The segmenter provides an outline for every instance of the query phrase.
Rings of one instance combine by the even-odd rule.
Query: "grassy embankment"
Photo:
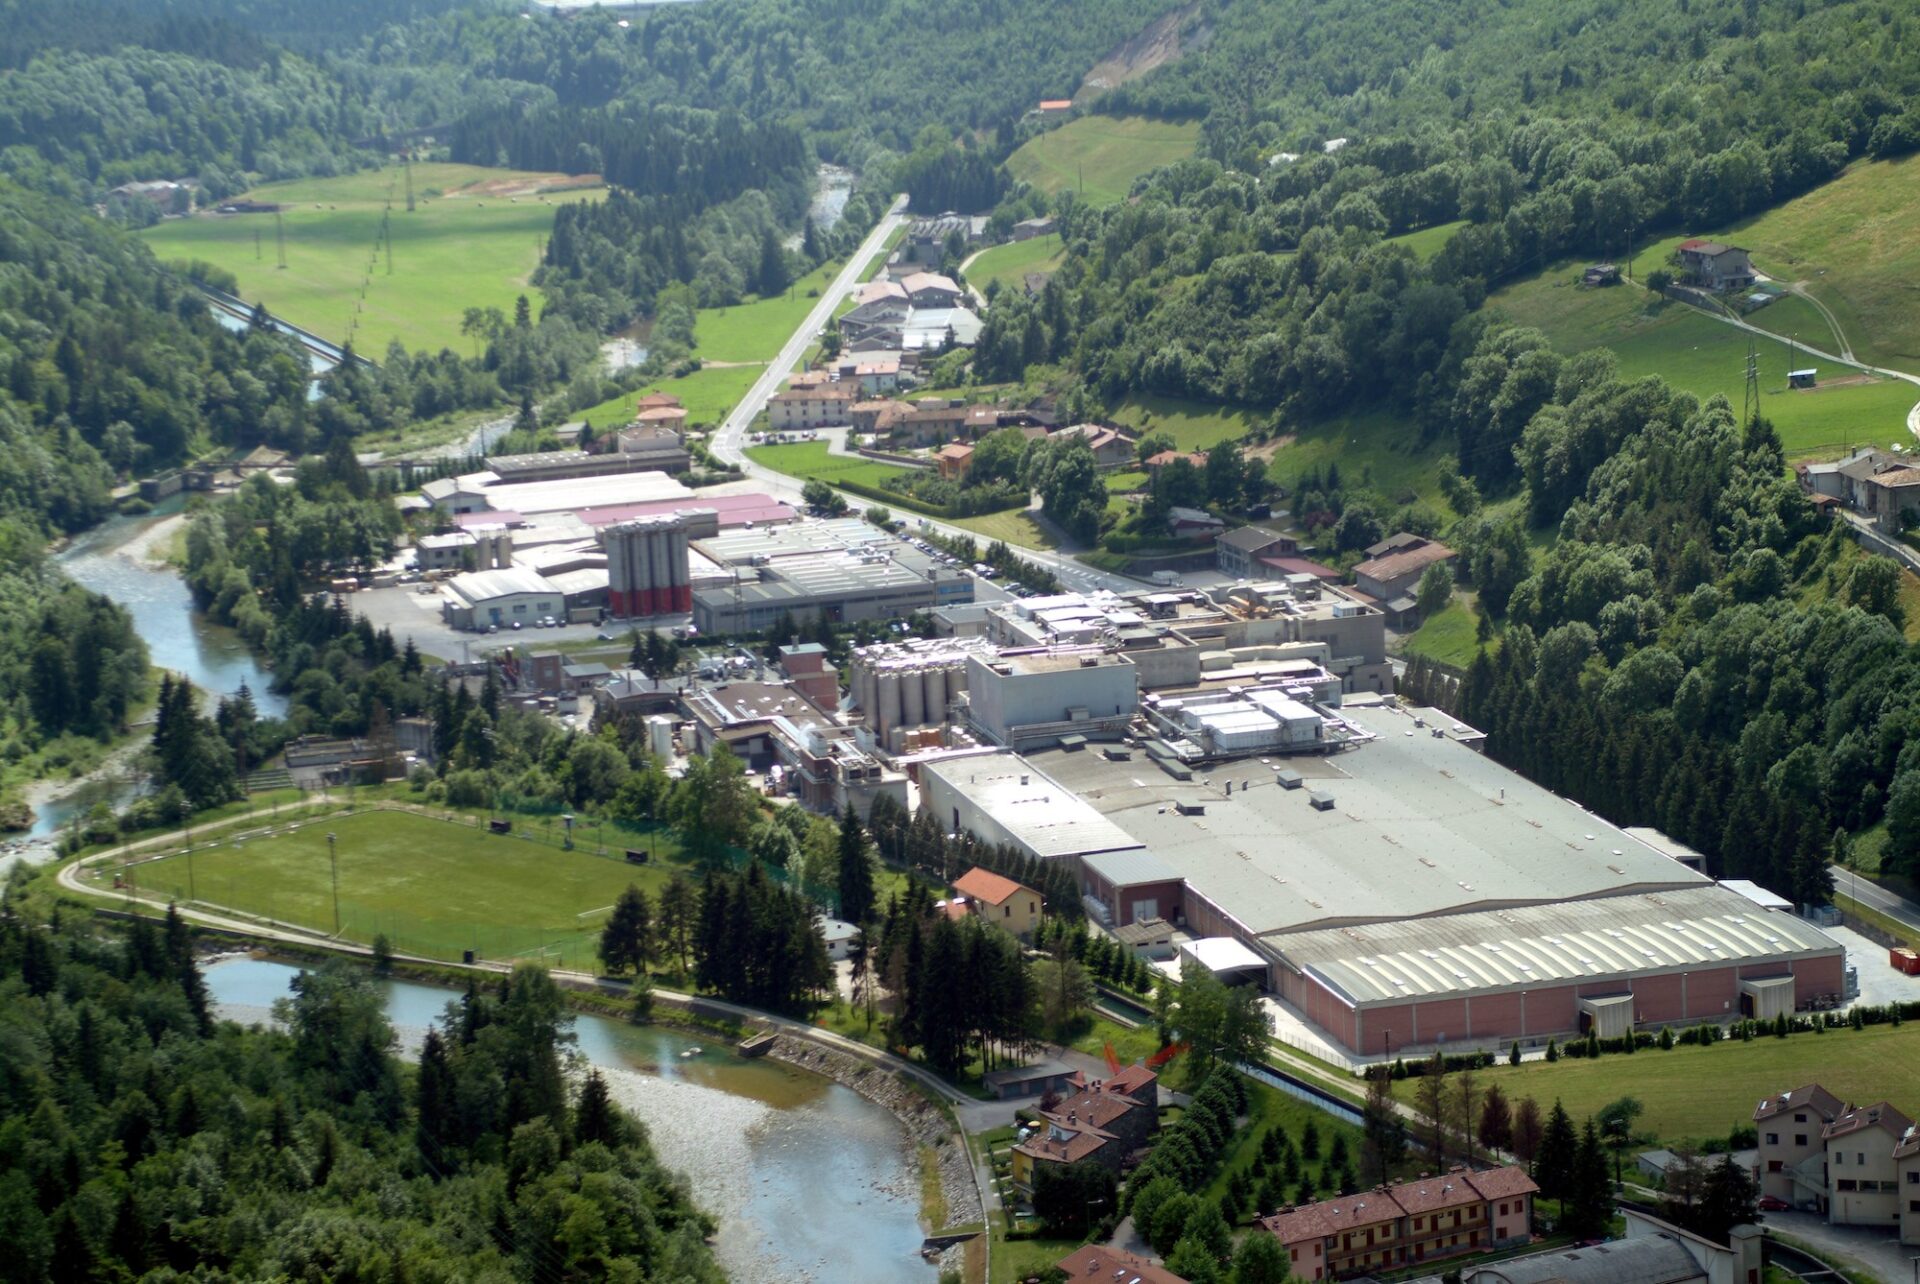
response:
[[[1456,232],[1467,225],[1467,220],[1457,220],[1387,238],[1389,243],[1403,245],[1411,249],[1420,261],[1429,262],[1435,257]]]
[[[406,212],[404,172],[397,166],[362,173],[268,184],[245,195],[249,199],[281,205],[287,267],[279,269],[274,215],[204,215],[164,222],[141,234],[158,259],[202,259],[234,274],[241,296],[326,339],[344,341],[352,325],[355,348],[376,358],[394,338],[411,349],[471,351],[472,341],[460,332],[465,308],[497,308],[509,316],[536,267],[558,203],[601,198],[599,187],[568,190],[569,176],[446,164],[423,164],[412,169],[417,209]],[[385,251],[374,253],[383,218],[388,218],[392,243],[390,274]]]
[[[1025,274],[1036,272],[1050,273],[1063,262],[1064,252],[1060,236],[1056,233],[1017,242],[1011,242],[979,252],[965,272],[967,282],[985,295],[990,284],[996,281],[1003,290],[1023,290]]]
[[[1757,348],[1762,413],[1774,423],[1790,456],[1837,456],[1852,446],[1896,441],[1906,437],[1904,417],[1920,396],[1920,387],[1793,354],[1786,341],[1756,336],[1712,318],[1687,305],[1657,298],[1634,285],[1588,290],[1577,285],[1579,264],[1569,261],[1499,290],[1487,304],[1514,322],[1539,328],[1558,349],[1569,354],[1599,347],[1610,348],[1618,358],[1621,375],[1630,379],[1655,374],[1676,388],[1703,398],[1723,394],[1737,410],[1742,406],[1749,341]],[[1820,386],[1810,390],[1787,390],[1785,371],[1811,364],[1820,369]],[[1657,247],[1636,260],[1636,275],[1642,279],[1665,259]],[[1804,303],[1784,299],[1754,316],[1782,307],[1789,319]]]
[[[911,470],[858,456],[832,454],[825,440],[792,444],[749,447],[745,453],[756,462],[790,476],[838,485],[850,482],[878,488],[889,478]]]
[[[1878,365],[1920,373],[1920,314],[1913,308],[1913,284],[1920,279],[1920,156],[1887,161],[1858,162],[1833,181],[1755,217],[1713,233],[1714,238],[1747,248],[1758,268],[1783,283],[1800,287],[1831,310],[1859,359]],[[1781,334],[1794,333],[1830,352],[1836,349],[1818,339],[1828,328],[1808,307],[1805,322],[1774,304],[1751,315],[1751,322]]]
[[[716,425],[730,413],[816,303],[842,265],[837,261],[824,264],[795,281],[785,294],[755,299],[726,308],[698,309],[695,318],[695,356],[706,364],[686,376],[664,378],[574,414],[600,428],[628,424],[641,397],[657,392],[678,397],[689,412],[689,425]]]
[[[1050,194],[1073,189],[1083,201],[1099,206],[1115,203],[1127,197],[1135,177],[1193,155],[1200,134],[1197,122],[1173,123],[1137,117],[1084,116],[1029,140],[1008,158],[1007,167],[1014,177]]]
[[[1624,1095],[1636,1097],[1646,1107],[1637,1127],[1666,1145],[1688,1139],[1699,1141],[1725,1137],[1730,1129],[1750,1122],[1753,1104],[1769,1094],[1814,1081],[1848,1101],[1904,1101],[1920,1098],[1920,1026],[1908,1023],[1896,1028],[1887,1025],[1795,1034],[1784,1040],[1762,1035],[1750,1043],[1726,1042],[1708,1047],[1685,1046],[1604,1056],[1595,1060],[1563,1058],[1556,1063],[1532,1062],[1479,1072],[1481,1087],[1497,1082],[1511,1103],[1532,1095],[1545,1114],[1558,1098],[1577,1123]],[[1396,1096],[1413,1105],[1415,1078],[1394,1084]]]

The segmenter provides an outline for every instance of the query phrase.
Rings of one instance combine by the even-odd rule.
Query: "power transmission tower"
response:
[[[1756,420],[1760,407],[1760,399],[1757,351],[1755,341],[1750,338],[1745,371],[1745,388],[1743,400],[1743,423],[1750,424]]]
[[[275,216],[276,236],[278,260],[277,267],[284,270],[287,266],[284,231],[284,225],[282,215],[276,211]]]

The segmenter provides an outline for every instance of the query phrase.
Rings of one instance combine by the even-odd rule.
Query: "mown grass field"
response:
[[[1012,242],[980,252],[965,272],[967,282],[984,294],[991,283],[998,282],[1001,289],[1024,290],[1024,276],[1031,272],[1049,272],[1058,267],[1063,258],[1062,238],[1056,233],[1017,242]]]
[[[639,398],[657,392],[678,397],[689,412],[689,425],[716,425],[732,410],[759,376],[764,366],[758,363],[726,366],[706,366],[683,377],[661,379],[634,391],[574,414],[570,418],[590,422],[596,430],[624,426],[632,420]]]
[[[1406,640],[1406,651],[1464,669],[1471,663],[1478,649],[1477,635],[1478,615],[1467,601],[1457,597],[1447,607],[1423,621],[1418,629]]]
[[[1910,1022],[1899,1027],[1875,1026],[1858,1031],[1842,1028],[1820,1034],[1798,1033],[1784,1040],[1762,1035],[1750,1043],[1726,1042],[1707,1047],[1680,1046],[1666,1052],[1651,1048],[1631,1055],[1608,1055],[1595,1060],[1563,1058],[1558,1063],[1532,1062],[1479,1072],[1481,1086],[1497,1081],[1511,1102],[1533,1095],[1545,1114],[1559,1098],[1577,1124],[1620,1096],[1632,1095],[1646,1107],[1638,1127],[1664,1143],[1725,1137],[1732,1127],[1750,1123],[1754,1105],[1768,1094],[1816,1081],[1844,1100],[1859,1102],[1890,1100],[1896,1103],[1920,1099],[1920,1026]],[[1415,1079],[1395,1083],[1395,1096],[1412,1105]]]
[[[755,299],[727,308],[698,310],[695,319],[695,354],[704,361],[764,363],[771,360],[804,319],[843,264],[834,260],[797,279],[784,294]]]
[[[282,205],[287,267],[278,269],[274,215],[204,215],[164,222],[141,234],[158,259],[204,259],[235,275],[241,295],[293,323],[338,343],[351,335],[355,348],[376,358],[396,338],[410,349],[471,351],[471,341],[460,333],[466,307],[495,307],[510,315],[540,257],[558,203],[600,199],[601,189],[552,191],[571,182],[566,176],[446,164],[414,166],[415,212],[405,212],[405,176],[401,167],[265,185],[246,197]],[[374,246],[391,201],[392,273]]]
[[[469,948],[490,959],[543,957],[556,966],[591,967],[595,942],[606,911],[629,883],[654,894],[670,875],[662,865],[678,851],[668,831],[659,833],[660,864],[630,865],[622,858],[626,846],[646,846],[642,839],[606,830],[606,856],[594,854],[600,835],[591,825],[578,828],[574,852],[559,848],[560,822],[551,822],[552,843],[488,833],[482,816],[449,822],[401,812],[366,812],[277,828],[274,836],[199,848],[192,855],[192,888],[200,902],[326,932],[334,925],[327,832],[336,833],[342,936],[365,943],[384,931],[398,951],[454,960]],[[188,857],[177,855],[134,867],[137,886],[146,893],[165,891],[186,900],[189,892]],[[515,817],[516,831],[548,832],[546,821]]]
[[[1438,225],[1388,238],[1389,243],[1408,246],[1422,262],[1431,261],[1458,230],[1467,225],[1465,219]]]
[[[1014,177],[1050,194],[1069,189],[1077,191],[1082,199],[1096,205],[1112,204],[1126,198],[1136,177],[1192,155],[1199,139],[1199,123],[1170,123],[1143,117],[1084,116],[1029,140],[1009,157],[1007,167]]]
[[[1632,285],[1586,290],[1576,285],[1578,265],[1568,262],[1497,292],[1488,304],[1514,322],[1539,328],[1559,350],[1569,353],[1605,346],[1616,354],[1623,377],[1658,375],[1677,388],[1703,398],[1723,394],[1737,410],[1742,406],[1749,340],[1754,343],[1759,363],[1762,413],[1775,424],[1790,456],[1833,456],[1852,446],[1903,440],[1906,413],[1920,398],[1920,387],[1793,354],[1785,341],[1760,337],[1708,317],[1687,305],[1661,300]],[[1787,390],[1785,372],[1808,364],[1820,370],[1820,386],[1811,390]],[[1772,307],[1792,307],[1790,299]]]
[[[790,476],[836,484],[851,482],[877,487],[890,477],[910,470],[862,457],[831,454],[826,440],[791,444],[748,447],[745,453],[756,462]]]
[[[1835,180],[1749,220],[1712,233],[1718,239],[1748,248],[1756,266],[1771,277],[1801,286],[1834,312],[1859,358],[1872,363],[1920,373],[1920,309],[1915,308],[1915,291],[1920,288],[1920,155],[1893,160],[1856,163]]]
[[[1058,547],[1058,540],[1052,531],[1040,523],[1026,510],[1007,510],[1001,512],[948,520],[950,524],[972,531],[984,540],[1000,540],[1010,545],[1033,549],[1050,550]]]
[[[1190,452],[1207,450],[1219,442],[1244,437],[1254,426],[1254,413],[1248,409],[1152,395],[1136,395],[1125,400],[1114,410],[1113,419],[1139,436],[1160,432],[1171,437],[1177,450]]]
[[[1337,464],[1344,486],[1369,488],[1389,504],[1402,504],[1418,498],[1443,515],[1451,513],[1437,483],[1441,463],[1448,453],[1444,444],[1422,444],[1414,427],[1400,413],[1373,411],[1299,427],[1291,432],[1272,453],[1267,472],[1270,477],[1290,487],[1303,473]]]

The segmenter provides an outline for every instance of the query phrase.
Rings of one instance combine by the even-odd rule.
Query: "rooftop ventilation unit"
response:
[[[1335,805],[1335,799],[1332,794],[1318,790],[1310,792],[1310,804],[1314,809],[1322,811],[1332,811]]]

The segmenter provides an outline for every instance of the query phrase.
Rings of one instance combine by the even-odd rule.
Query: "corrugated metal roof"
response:
[[[1711,887],[1286,934],[1263,938],[1295,965],[1355,1003],[1370,1003],[1486,989],[1772,959],[1782,961],[1841,948],[1811,924],[1790,916],[1760,911],[1733,893]]]

